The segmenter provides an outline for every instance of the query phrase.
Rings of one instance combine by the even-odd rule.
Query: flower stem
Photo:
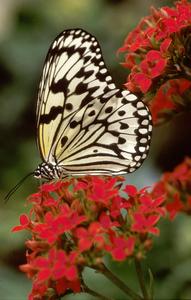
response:
[[[119,288],[126,294],[131,297],[132,300],[143,300],[143,298],[141,297],[130,288],[122,281],[115,275],[103,264],[100,265],[102,266],[96,267],[98,266],[91,267],[94,269],[102,273],[103,274]]]
[[[140,286],[142,291],[143,297],[144,300],[150,300],[146,286],[145,279],[143,273],[142,267],[140,262],[141,261],[135,258],[135,265],[137,274],[139,281]]]
[[[84,292],[89,294],[95,297],[96,297],[101,300],[112,300],[112,298],[109,298],[100,294],[97,292],[91,289],[83,283],[83,290]]]

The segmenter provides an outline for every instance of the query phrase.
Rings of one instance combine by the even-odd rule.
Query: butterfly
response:
[[[61,32],[53,42],[46,57],[39,87],[37,105],[37,143],[43,161],[34,172],[34,176],[38,178],[50,179],[61,178],[70,175],[74,176],[83,175],[120,175],[135,171],[142,163],[147,156],[150,143],[152,128],[151,115],[146,105],[133,94],[126,90],[121,90],[116,87],[110,75],[104,62],[99,44],[95,37],[81,29],[72,29]]]

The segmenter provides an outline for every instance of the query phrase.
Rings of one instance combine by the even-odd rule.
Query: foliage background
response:
[[[57,34],[65,29],[79,27],[84,29],[95,35],[100,42],[105,60],[117,85],[121,86],[126,80],[127,72],[119,65],[123,57],[117,57],[116,52],[121,45],[128,32],[136,26],[140,18],[148,14],[150,5],[157,7],[167,5],[172,5],[175,1],[157,0],[70,0],[16,0],[0,1],[0,108],[0,165],[1,169],[0,186],[1,197],[0,212],[0,300],[22,300],[27,299],[27,294],[30,289],[30,283],[18,269],[18,265],[25,262],[25,255],[24,242],[27,237],[21,233],[15,234],[11,233],[11,227],[19,223],[19,214],[30,208],[25,207],[25,198],[31,193],[37,191],[38,181],[30,177],[5,205],[3,199],[7,192],[26,174],[34,170],[40,161],[39,155],[35,141],[36,130],[35,123],[35,113],[38,85],[44,59],[50,44]],[[179,216],[174,222],[164,221],[161,225],[161,236],[157,238],[145,264],[145,268],[150,267],[155,279],[155,298],[160,300],[175,299],[191,299],[191,219],[187,216]],[[191,129],[190,120],[191,114],[187,112],[166,124],[154,129],[152,143],[149,158],[140,169],[133,174],[127,176],[127,182],[141,187],[153,184],[165,170],[170,170],[186,156],[191,154],[191,144],[188,137]],[[111,296],[118,300],[124,300],[124,296],[107,281],[90,271],[86,270],[87,279],[89,286]],[[109,266],[114,272],[138,291],[133,264],[126,263],[118,265],[108,261]],[[67,296],[66,299],[94,299],[89,296]]]

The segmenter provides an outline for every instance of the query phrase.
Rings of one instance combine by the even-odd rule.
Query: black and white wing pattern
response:
[[[37,140],[43,163],[35,170],[35,176],[50,179],[70,175],[83,175],[87,174],[98,175],[117,175],[132,172],[141,165],[147,155],[149,148],[152,128],[151,121],[151,116],[146,105],[133,94],[126,90],[122,91],[116,88],[103,60],[100,47],[95,37],[81,29],[65,30],[55,39],[50,48],[45,61],[42,77],[39,88],[37,107]]]

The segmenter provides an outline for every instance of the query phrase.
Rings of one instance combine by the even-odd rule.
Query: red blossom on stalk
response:
[[[30,220],[28,216],[24,214],[20,216],[20,225],[14,227],[12,230],[14,232],[29,228]]]
[[[191,213],[191,158],[185,158],[185,160],[175,168],[172,172],[168,172],[164,173],[160,181],[156,183],[153,189],[152,193],[154,197],[162,194],[165,195],[165,207],[169,214],[169,217],[172,221],[178,213],[183,212],[189,214]]]
[[[160,216],[158,215],[152,215],[147,217],[143,214],[139,213],[134,213],[133,218],[134,218],[134,222],[132,225],[132,231],[140,232],[145,233],[149,232],[153,234],[158,235],[159,233],[159,229],[153,226],[157,223],[160,218]]]
[[[114,178],[108,177],[87,176],[80,178],[43,184],[39,189],[38,193],[34,194],[29,197],[29,201],[32,205],[29,215],[22,215],[20,219],[20,225],[13,228],[13,231],[28,230],[33,237],[25,243],[30,252],[27,252],[27,263],[19,267],[33,280],[33,286],[29,298],[30,300],[41,299],[44,297],[57,296],[63,295],[67,292],[77,293],[83,288],[82,271],[86,266],[99,268],[103,262],[103,258],[106,254],[110,254],[113,259],[117,261],[122,261],[129,257],[143,257],[145,252],[149,250],[152,242],[152,234],[159,234],[159,230],[157,227],[158,220],[166,214],[163,205],[164,199],[160,196],[152,196],[145,188],[138,190],[133,185],[126,185],[124,188],[120,189],[123,183],[123,179],[119,177]]]
[[[96,246],[99,249],[103,248],[103,246],[105,243],[103,233],[104,233],[104,229],[100,224],[99,222],[92,222],[87,229],[83,227],[78,227],[75,232],[75,236],[78,240],[78,246],[80,251],[82,251],[89,250],[92,246]]]
[[[111,246],[107,246],[107,250],[111,253],[113,259],[117,261],[122,261],[126,259],[127,257],[132,255],[134,250],[136,239],[135,237],[131,236],[127,238],[123,237],[118,237],[111,234],[110,239]]]
[[[191,24],[191,3],[186,0],[180,0],[175,3],[175,7],[162,7],[158,9],[152,7],[150,15],[142,19],[135,29],[129,33],[123,45],[118,52],[125,52],[125,61],[121,64],[131,71],[128,77],[128,81],[125,85],[130,91],[144,93],[144,100],[150,107],[154,123],[161,122],[168,118],[173,114],[178,112],[189,106],[190,100],[191,74],[190,70],[191,60],[190,50]]]

